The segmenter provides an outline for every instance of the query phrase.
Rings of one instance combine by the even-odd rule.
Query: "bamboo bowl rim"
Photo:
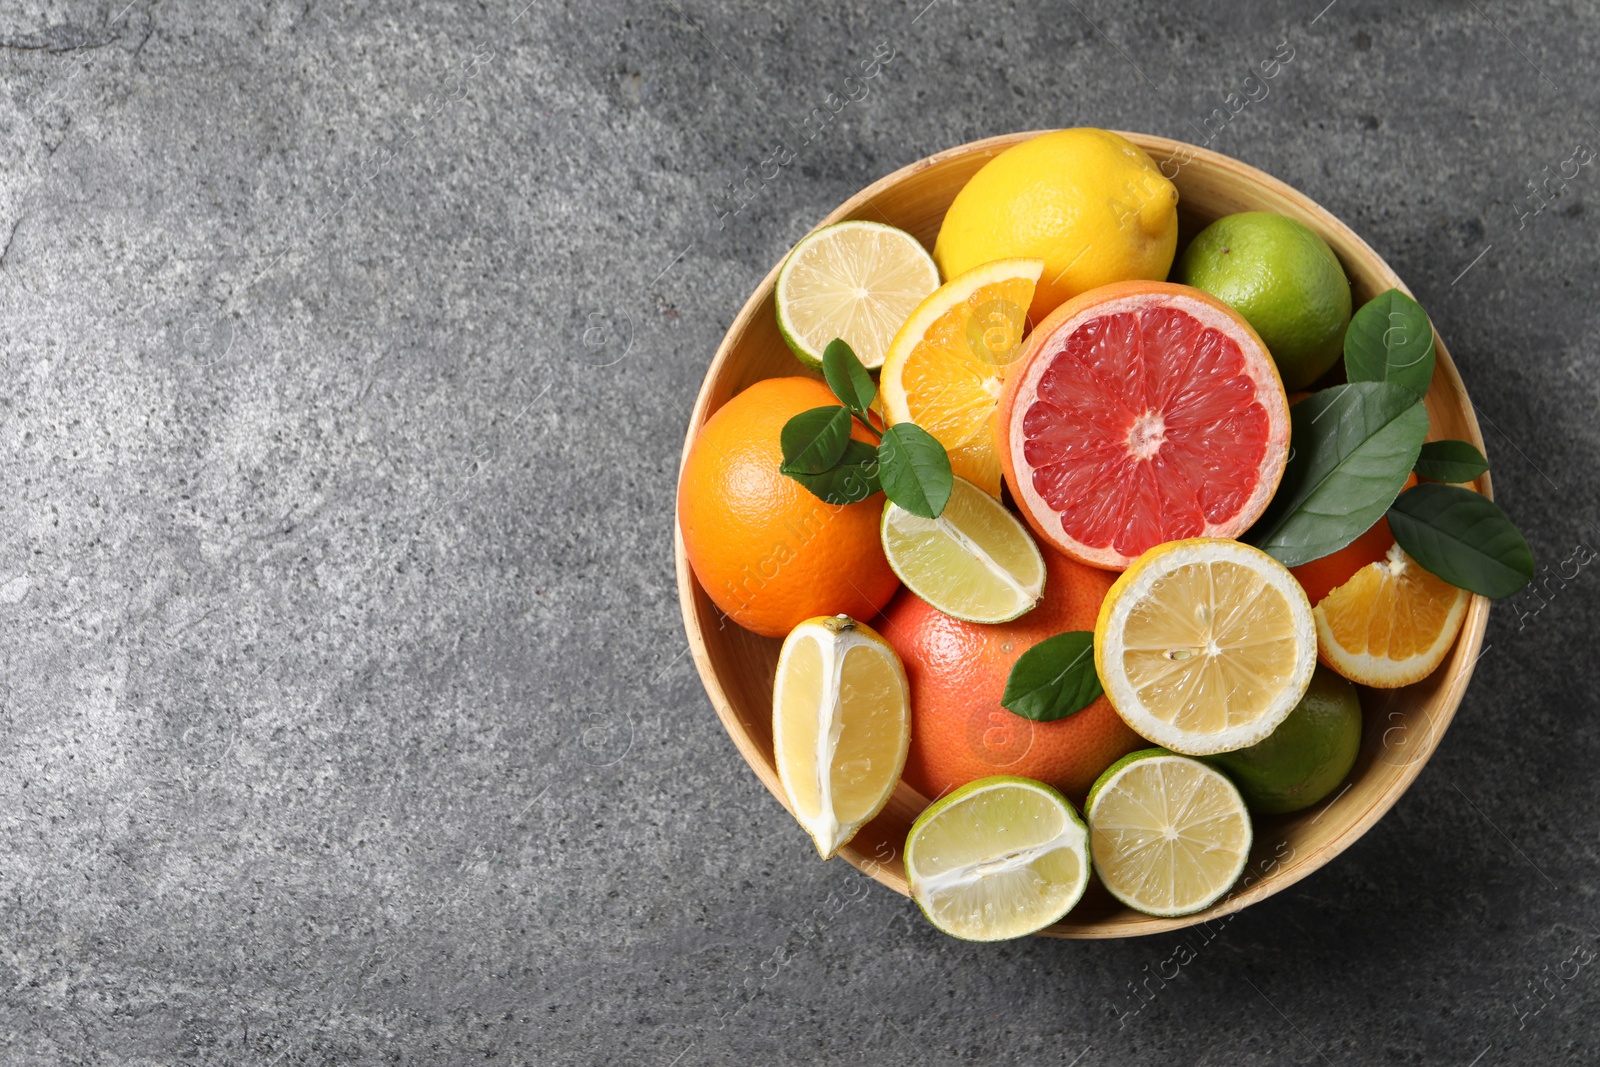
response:
[[[1112,908],[1105,917],[1074,921],[1073,912],[1039,935],[1074,938],[1114,938],[1171,932],[1228,916],[1289,887],[1331,861],[1363,835],[1397,802],[1435,751],[1462,700],[1482,646],[1490,601],[1474,594],[1452,653],[1423,686],[1442,676],[1428,702],[1427,732],[1401,763],[1384,761],[1392,770],[1377,788],[1340,805],[1359,779],[1374,776],[1381,764],[1357,765],[1345,792],[1292,816],[1267,817],[1290,829],[1315,811],[1314,823],[1335,814],[1333,834],[1303,856],[1295,853],[1251,882],[1249,874],[1212,907],[1188,916],[1161,919],[1123,908]],[[1185,159],[1180,166],[1231,174],[1251,187],[1251,193],[1292,209],[1288,212],[1325,237],[1349,270],[1353,260],[1381,284],[1411,292],[1384,260],[1347,226],[1303,193],[1252,166],[1202,147],[1155,135],[1117,131],[1159,161]],[[707,599],[691,569],[675,515],[674,552],[680,607],[695,667],[722,724],[747,764],[785,810],[789,808],[776,772],[742,722],[713,663],[696,598]],[[928,170],[967,157],[990,156],[1048,130],[1034,130],[981,139],[941,151],[899,169],[857,192],[823,218],[813,229],[851,218],[878,215],[872,201]],[[712,413],[716,384],[735,358],[748,327],[763,311],[783,261],[781,257],[759,284],[730,325],[704,377],[689,421],[679,466],[679,477],[695,435]],[[1465,436],[1482,451],[1484,444],[1474,411],[1457,370],[1436,330],[1437,369],[1427,399],[1429,409],[1454,412],[1466,428]],[[850,843],[839,852],[851,865],[905,897],[910,894],[897,849],[887,863],[864,853]],[[903,781],[881,819],[894,809],[912,816],[929,802]],[[1364,735],[1371,731],[1370,699],[1390,700],[1408,690],[1374,691],[1363,688]],[[1255,816],[1257,847],[1252,852],[1252,867],[1264,839],[1263,817]],[[1473,486],[1492,498],[1489,475],[1485,474]],[[791,373],[806,374],[797,361]],[[1372,742],[1363,736],[1363,756]]]

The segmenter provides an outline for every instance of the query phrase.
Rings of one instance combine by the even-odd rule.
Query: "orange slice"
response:
[[[1461,627],[1472,594],[1447,583],[1426,571],[1394,544],[1384,560],[1364,566],[1349,581],[1330,592],[1312,611],[1318,636],[1319,659],[1352,682],[1379,688],[1398,688],[1421,680],[1438,667],[1449,651]]]
[[[884,411],[890,423],[912,422],[926,430],[946,447],[954,472],[996,497],[1000,495],[1001,471],[994,440],[994,414],[1008,367],[1018,354],[1027,325],[1027,312],[1044,265],[1040,259],[1006,259],[984,264],[942,285],[915,309],[896,333],[885,356],[879,385]]]

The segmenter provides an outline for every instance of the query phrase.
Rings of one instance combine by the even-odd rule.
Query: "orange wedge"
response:
[[[1357,683],[1379,688],[1398,688],[1421,680],[1438,667],[1449,651],[1461,627],[1472,594],[1447,583],[1425,570],[1394,544],[1384,559],[1366,566],[1324,598],[1312,611],[1318,636],[1319,658],[1342,676]]]
[[[939,440],[949,454],[953,471],[997,498],[1000,494],[1001,471],[994,440],[994,412],[1009,365],[1015,360],[1028,327],[1027,312],[1044,265],[1040,259],[1004,259],[979,266],[944,284],[921,302],[896,333],[885,356],[879,384],[883,407],[889,423],[914,422]]]

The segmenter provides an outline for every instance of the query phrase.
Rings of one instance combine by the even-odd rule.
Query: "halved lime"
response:
[[[1091,870],[1086,826],[1071,805],[1056,789],[1032,779],[997,775],[967,784],[931,805],[915,822],[906,841],[905,861],[912,896],[930,922],[944,932],[969,941],[995,941],[1028,935],[1060,920],[1083,896]]]
[[[776,767],[791,809],[825,860],[829,858],[885,806],[900,778],[909,745],[910,708],[908,680],[898,655],[881,636],[866,625],[841,615],[804,620],[788,635],[781,650],[775,678],[773,735]]]
[[[897,330],[915,308],[939,286],[939,274],[931,256],[911,234],[880,223],[856,220],[843,222],[814,231],[799,242],[786,259],[776,282],[775,303],[780,333],[799,359],[814,369],[821,369],[824,348],[837,337],[846,341],[866,368],[878,369]]]
[[[1032,609],[1042,596],[1046,572],[1042,554],[1021,522],[992,497],[965,479],[957,477],[942,515],[932,520],[917,516],[889,501],[885,507],[881,524],[882,543],[890,566],[912,592],[945,614],[967,621],[992,624],[1014,619]]]
[[[1130,754],[1109,767],[1091,789],[1086,805],[1094,865],[1104,886],[1119,900],[1138,911],[1161,917],[1182,916],[1205,909],[1224,895],[1244,870],[1253,838],[1251,821],[1239,791],[1225,775],[1202,762],[1155,747]]]

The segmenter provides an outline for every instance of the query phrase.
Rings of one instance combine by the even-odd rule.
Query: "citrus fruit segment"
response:
[[[1095,662],[1106,693],[1116,711],[1136,733],[1171,750],[1189,755],[1206,755],[1242,748],[1262,740],[1287,717],[1306,691],[1316,663],[1317,646],[1310,605],[1303,590],[1282,564],[1254,547],[1222,539],[1193,539],[1160,545],[1148,552],[1118,578],[1105,598],[1095,629]]]
[[[780,271],[774,292],[779,330],[797,358],[814,369],[820,369],[825,346],[837,337],[846,341],[866,368],[880,367],[889,343],[908,314],[939,285],[938,271],[930,255],[912,235],[880,223],[855,220],[824,227],[803,238],[790,253]]]
[[[886,804],[900,778],[909,741],[909,687],[899,658],[885,640],[872,629],[843,615],[806,620],[790,633],[780,653],[773,696],[775,764],[790,807],[824,859],[828,859]]]
[[[1091,791],[1087,807],[1093,862],[1102,883],[1119,901],[1139,911],[1161,917],[1187,915],[1210,906],[1232,886],[1245,867],[1254,834],[1241,793],[1224,774],[1202,763],[1157,748],[1130,754],[1107,770]]]
[[[1045,579],[1044,559],[1025,527],[994,499],[964,479],[955,478],[948,502],[939,518],[930,519],[912,514],[891,501],[885,505],[881,528],[884,550],[891,567],[911,591],[947,615],[970,622],[995,623],[1009,621],[1032,609],[1042,596]]]
[[[1462,625],[1472,594],[1449,584],[1417,565],[1396,543],[1382,561],[1366,565],[1344,584],[1329,593],[1313,611],[1321,659],[1336,671],[1353,682],[1379,688],[1395,688],[1419,681],[1436,669],[1448,653]]]
[[[930,922],[947,934],[973,941],[997,941],[1031,934],[1061,919],[1081,898],[1091,875],[1087,828],[1068,802],[1054,788],[1026,778],[999,776],[972,782],[931,805],[915,822],[906,841],[905,863],[912,896]]]
[[[1000,491],[1000,468],[994,452],[994,413],[1003,380],[1020,349],[1027,326],[1027,309],[1044,264],[1039,259],[1010,259],[984,264],[940,286],[910,314],[893,338],[883,364],[879,391],[889,423],[913,422],[938,439],[950,455],[952,470],[997,498]]]
[[[1116,133],[1092,127],[1050,131],[1013,146],[990,159],[959,191],[945,215],[934,248],[935,259],[948,278],[1001,257],[1039,257],[1046,264],[1032,303],[1031,314],[1036,324],[1066,299],[1101,285],[1134,278],[1165,279],[1171,268],[1178,235],[1177,189],[1145,151]]]
[[[998,411],[997,445],[1005,475],[1024,517],[1040,536],[1077,560],[1110,569],[1122,569],[1153,545],[1186,537],[1237,537],[1262,514],[1278,485],[1287,459],[1290,425],[1286,397],[1269,353],[1246,321],[1215,298],[1189,287],[1153,282],[1130,282],[1104,286],[1067,302],[1034,330],[1008,377]]]

